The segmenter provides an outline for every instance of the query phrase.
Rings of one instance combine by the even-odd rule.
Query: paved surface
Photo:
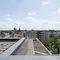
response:
[[[34,51],[33,43],[32,39],[27,38],[19,48],[15,53],[15,55],[33,55],[33,49]]]
[[[34,45],[34,51],[40,52],[43,53],[49,54],[49,53],[39,40],[38,41],[37,39],[33,41]]]

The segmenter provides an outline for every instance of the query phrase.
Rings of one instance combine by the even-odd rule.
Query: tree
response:
[[[50,35],[50,38],[53,38],[54,36],[54,34],[52,32]]]
[[[14,31],[16,31],[16,28],[14,26]]]
[[[47,49],[51,51],[52,54],[60,54],[60,45],[59,36],[53,36],[51,33],[51,37],[53,38],[42,40],[42,42],[46,47]]]

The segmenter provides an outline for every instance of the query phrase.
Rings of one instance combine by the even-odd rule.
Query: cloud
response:
[[[60,7],[57,11],[57,13],[60,13]]]
[[[12,30],[14,27],[19,28],[21,26],[22,26],[23,23],[21,21],[17,21],[16,19],[16,21],[11,18],[6,18],[6,19],[0,22],[0,30]]]
[[[48,20],[44,19],[40,19],[39,17],[39,19],[32,17],[26,17],[25,20],[28,26],[30,26],[29,29],[32,28],[30,29],[40,30],[44,30],[55,29],[59,29],[59,27],[56,27],[60,24],[60,20],[59,22],[57,21],[52,21],[52,22]]]
[[[36,13],[34,12],[29,12],[28,14],[29,16],[36,15]]]
[[[42,2],[42,5],[48,5],[48,2]]]
[[[54,29],[58,29],[59,30],[60,21],[52,21],[52,22],[46,19],[39,19],[41,18],[38,19],[34,17],[28,16],[24,18],[24,21],[21,20],[17,21],[19,20],[14,20],[11,18],[7,18],[4,20],[0,21],[0,30],[12,30],[15,26],[18,30],[19,28],[19,27],[24,30],[24,29],[31,30],[31,29],[38,30],[45,30]]]
[[[27,21],[31,20],[29,21],[32,22],[30,21],[34,22],[37,21],[35,20],[37,19],[30,16],[29,16],[24,19]]]

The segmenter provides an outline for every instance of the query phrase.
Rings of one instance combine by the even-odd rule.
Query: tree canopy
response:
[[[60,36],[54,36],[52,33],[50,36],[51,38],[43,40],[42,41],[42,42],[46,47],[49,51],[50,50],[51,53],[54,54],[60,54],[60,40],[59,42]]]

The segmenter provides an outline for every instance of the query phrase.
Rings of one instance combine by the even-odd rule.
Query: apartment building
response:
[[[43,40],[48,39],[50,38],[50,34],[53,33],[55,37],[56,36],[60,36],[60,31],[58,30],[45,30],[41,31],[37,31],[37,37],[39,40]]]
[[[45,40],[45,32],[43,31],[37,31],[37,37],[40,41]]]
[[[48,38],[50,38],[50,35],[51,33],[55,35],[53,36],[60,36],[60,31],[58,30],[47,30],[49,31],[45,31],[45,39]]]
[[[47,39],[51,38],[50,37],[51,32],[52,33],[56,36],[60,36],[60,31],[58,30],[38,30],[40,31],[36,30],[32,30],[34,31],[29,31],[28,35],[29,33],[29,37],[36,38],[37,38],[41,41]]]

